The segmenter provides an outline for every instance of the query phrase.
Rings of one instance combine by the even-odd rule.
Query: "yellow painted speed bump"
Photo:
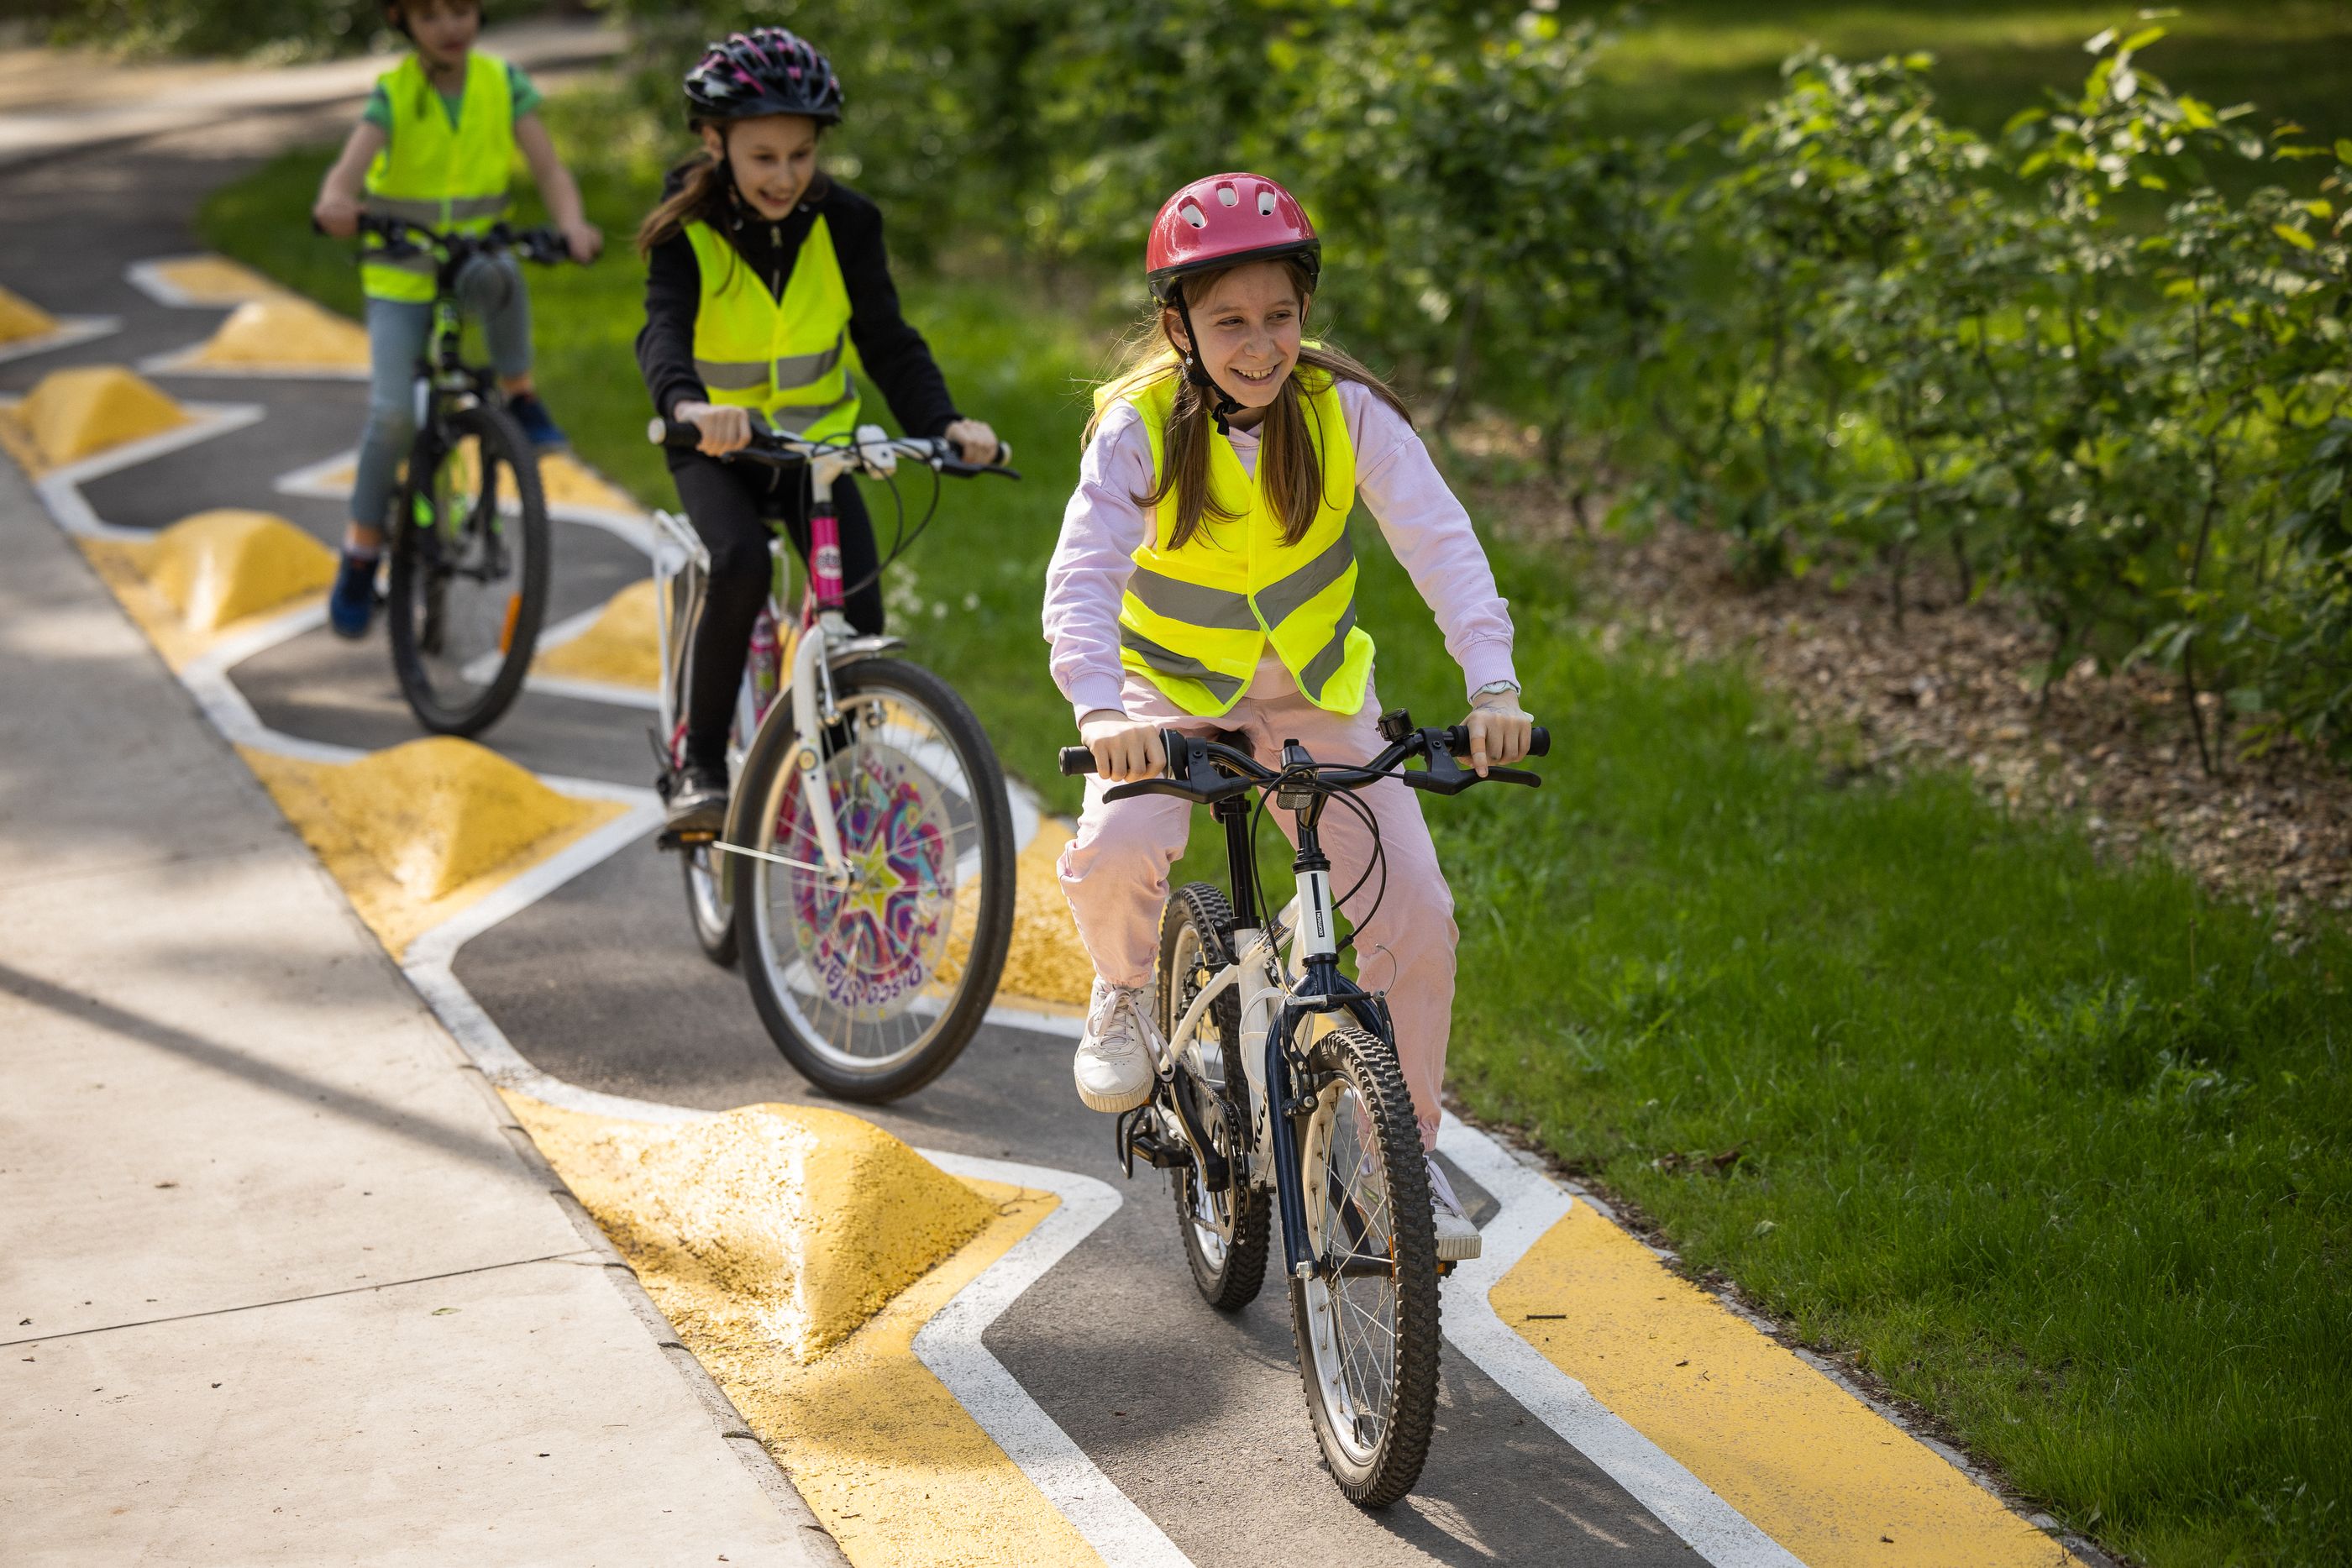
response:
[[[1053,1009],[1086,1006],[1094,974],[1057,877],[1058,856],[1073,830],[1067,821],[1047,817],[1015,862],[1016,887],[1013,928],[997,991],[1010,1002],[1044,1002]],[[940,972],[942,980],[953,981],[969,952],[969,935],[978,917],[976,881],[958,889],[959,915]]]
[[[336,573],[336,553],[290,522],[273,514],[242,509],[217,509],[196,514],[162,531],[152,541],[115,545],[193,632],[214,632],[243,617],[276,608],[299,596],[329,586]]]
[[[2073,1562],[2064,1550],[1936,1453],[1665,1267],[1639,1242],[1580,1201],[1488,1293],[1496,1313],[1560,1369],[1806,1564],[1820,1568],[2061,1568]]]
[[[389,949],[397,956],[416,936],[471,904],[502,881],[624,811],[619,802],[575,799],[550,789],[529,772],[476,743],[453,737],[431,736],[343,764],[312,762],[244,747],[240,752]]]
[[[190,307],[233,306],[251,300],[282,298],[287,290],[251,268],[219,256],[206,255],[178,258],[152,264],[150,270],[154,277],[175,294],[180,304]]]
[[[551,507],[573,507],[632,514],[644,510],[635,499],[568,453],[551,453],[541,457],[540,465],[543,490]]]
[[[47,336],[58,330],[58,323],[55,317],[4,287],[0,287],[0,343],[15,342]]]
[[[673,1125],[623,1122],[530,1103],[526,1123],[580,1200],[641,1273],[663,1282],[657,1297],[674,1325],[718,1341],[758,1344],[805,1363],[841,1342],[896,1294],[983,1228],[991,1209],[972,1190],[878,1127],[840,1111],[783,1104],[755,1104],[705,1121]]]
[[[659,683],[660,670],[654,582],[648,578],[624,588],[609,601],[585,632],[539,654],[534,663],[534,674],[654,691]]]
[[[359,325],[292,295],[247,300],[227,317],[206,342],[182,362],[191,367],[247,370],[365,369],[370,361],[367,334]]]
[[[1102,1560],[914,1353],[914,1336],[952,1299],[1045,1218],[1056,1205],[1051,1195],[987,1181],[953,1181],[878,1131],[842,1113],[780,1105],[755,1106],[695,1127],[657,1126],[561,1110],[509,1092],[504,1096],[560,1175],[622,1249],[655,1301],[784,1469],[856,1568],[916,1563],[964,1568],[1014,1563],[1044,1568],[1099,1568]],[[858,1235],[881,1228],[912,1232],[871,1253],[868,1290],[832,1295],[852,1306],[895,1291],[862,1325],[813,1357],[793,1350],[814,1321],[808,1305],[772,1287],[763,1298],[782,1309],[763,1314],[752,1301],[726,1298],[761,1275],[807,1277],[812,1256],[829,1255],[845,1280],[860,1270]],[[835,1143],[871,1175],[908,1185],[897,1210],[876,1215],[874,1188],[853,1181],[848,1226],[794,1231],[795,1219],[823,1219],[824,1194],[839,1188],[838,1176],[793,1176],[794,1148]],[[974,1213],[940,1183],[960,1186],[978,1215],[961,1245],[948,1241]]]
[[[0,443],[35,473],[71,463],[124,443],[157,434],[189,423],[189,417],[169,395],[127,368],[103,365],[66,369],[48,373],[16,407],[0,411]]]

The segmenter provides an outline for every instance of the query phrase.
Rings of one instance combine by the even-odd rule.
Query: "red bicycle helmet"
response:
[[[1297,200],[1278,183],[1260,175],[1238,172],[1210,176],[1184,185],[1164,203],[1153,222],[1147,246],[1147,281],[1156,300],[1181,307],[1181,293],[1172,286],[1178,278],[1201,270],[1298,256],[1307,270],[1310,289],[1319,276],[1320,242]]]

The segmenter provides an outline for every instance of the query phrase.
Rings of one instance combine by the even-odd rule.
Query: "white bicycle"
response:
[[[1426,1170],[1385,996],[1365,991],[1340,972],[1338,915],[1354,888],[1335,897],[1318,826],[1334,803],[1372,830],[1374,868],[1385,878],[1376,821],[1351,792],[1391,778],[1422,791],[1452,797],[1482,782],[1538,784],[1535,773],[1495,766],[1483,778],[1458,766],[1471,747],[1466,728],[1415,728],[1402,709],[1380,718],[1384,750],[1361,764],[1318,761],[1292,740],[1276,768],[1260,764],[1240,737],[1201,737],[1164,729],[1165,772],[1107,789],[1106,801],[1154,792],[1210,806],[1225,836],[1231,894],[1206,882],[1172,888],[1163,913],[1156,972],[1158,1020],[1165,1044],[1150,1101],[1118,1118],[1114,1139],[1128,1175],[1138,1158],[1170,1174],[1181,1238],[1196,1287],[1213,1308],[1236,1312],[1259,1294],[1269,1253],[1271,1218],[1280,1214],[1299,1368],[1317,1438],[1336,1484],[1359,1507],[1381,1508],[1408,1494],[1423,1469],[1433,1429],[1440,1342],[1439,1261]],[[1254,828],[1267,801],[1295,815],[1297,897],[1279,914],[1265,907],[1254,851]],[[1081,746],[1060,752],[1065,774],[1094,772],[1092,753]],[[1530,755],[1548,753],[1549,734],[1537,727]]]
[[[894,438],[872,425],[845,439],[810,442],[761,430],[734,460],[807,466],[811,486],[809,570],[798,615],[786,610],[792,550],[782,538],[772,540],[773,586],[753,636],[730,740],[730,802],[727,824],[717,835],[664,833],[662,846],[682,853],[688,910],[703,951],[723,966],[740,960],[761,1024],[793,1067],[826,1093],[863,1103],[893,1100],[923,1087],[950,1065],[978,1027],[994,993],[1010,940],[1014,902],[1014,835],[1000,763],[976,717],[943,679],[895,655],[901,639],[857,634],[846,622],[834,484],[853,472],[893,485],[902,460],[947,475],[1015,474],[1002,464],[965,465],[946,440]],[[709,554],[686,519],[661,512],[654,570],[663,673],[656,745],[665,799],[683,771],[692,641],[708,579]],[[656,418],[648,438],[673,447],[697,444],[698,428]],[[875,569],[884,570],[923,531],[929,511]]]

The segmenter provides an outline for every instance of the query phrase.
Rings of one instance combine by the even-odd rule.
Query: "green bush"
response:
[[[698,10],[620,0],[654,38],[646,90],[667,102],[678,63],[713,31],[770,20],[803,28],[835,50],[854,101],[838,152],[844,173],[935,220],[898,231],[900,248],[929,257],[989,252],[1056,268],[1130,271],[1154,204],[1180,181],[1222,167],[1265,167],[1301,190],[1336,258],[1323,307],[1345,340],[1428,392],[1441,426],[1465,399],[1534,428],[1554,474],[1606,472],[1634,515],[1669,513],[1728,529],[1756,577],[1867,559],[1886,569],[1896,617],[1930,570],[1969,596],[2000,589],[2030,607],[2048,632],[2047,670],[2148,660],[2175,672],[2207,760],[2286,732],[2352,751],[2352,526],[2347,526],[2347,251],[2335,205],[2352,152],[2343,141],[2319,197],[2247,180],[2328,152],[2168,88],[2140,58],[2163,28],[2096,37],[2088,78],[1989,138],[1939,119],[1924,54],[1853,64],[1809,50],[1786,62],[1780,94],[1750,113],[1673,138],[1613,135],[1595,117],[1595,69],[1622,26],[1565,20],[1552,5],[1262,0],[1244,9],[1188,0],[1139,9],[1098,0],[895,0],[856,7],[788,0]]]

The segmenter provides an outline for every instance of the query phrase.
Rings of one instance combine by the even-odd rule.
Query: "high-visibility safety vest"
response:
[[[1226,434],[1213,435],[1209,470],[1215,505],[1181,549],[1171,548],[1179,501],[1172,489],[1160,502],[1150,535],[1136,551],[1119,616],[1123,666],[1141,674],[1186,713],[1211,717],[1228,712],[1244,695],[1269,642],[1310,703],[1330,711],[1353,716],[1363,705],[1375,649],[1371,637],[1356,625],[1356,563],[1346,528],[1356,493],[1355,458],[1336,382],[1326,371],[1295,370],[1323,482],[1314,519],[1296,545],[1284,544],[1282,522],[1265,494],[1263,457],[1255,476],[1244,468]],[[1156,488],[1166,461],[1166,431],[1179,384],[1171,373],[1134,389],[1105,389],[1137,407],[1150,441]]]
[[[515,149],[510,79],[506,62],[475,50],[468,57],[458,120],[453,125],[446,104],[414,53],[380,79],[394,116],[387,146],[373,159],[365,179],[365,211],[450,233],[482,234],[505,214]],[[362,250],[362,290],[372,298],[416,302],[434,299],[436,263],[428,253],[383,258],[366,254],[383,247],[371,238]]]
[[[781,433],[815,441],[855,432],[859,404],[845,361],[852,308],[827,222],[820,215],[803,242],[780,299],[719,232],[697,220],[684,225],[695,252],[701,280],[693,343],[694,366],[711,403],[753,409]]]

